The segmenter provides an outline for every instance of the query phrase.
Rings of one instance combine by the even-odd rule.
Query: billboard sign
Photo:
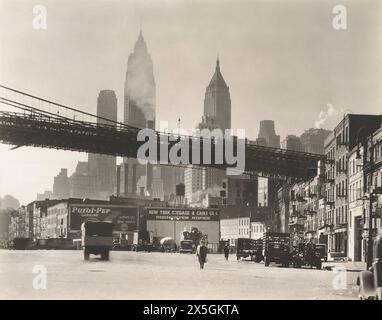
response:
[[[153,208],[149,207],[151,208],[146,208],[147,212],[147,220],[173,220],[175,219],[181,221],[219,221],[220,213],[218,209],[200,209],[184,208],[186,209],[178,208]]]
[[[113,231],[121,232],[132,231],[137,230],[137,214],[138,210],[137,207],[121,206],[90,205],[80,205],[76,204],[70,206],[70,228],[72,231],[81,229],[81,225],[84,221],[88,220],[99,221],[112,221],[114,225]]]

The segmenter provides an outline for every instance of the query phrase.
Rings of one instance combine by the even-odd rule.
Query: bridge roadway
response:
[[[0,142],[16,146],[26,146],[50,148],[133,158],[137,158],[137,150],[144,142],[136,140],[139,129],[116,123],[111,125],[75,120],[45,112],[29,109],[28,111],[18,112],[0,111]],[[245,140],[245,172],[271,177],[305,179],[312,177],[316,174],[318,161],[324,159],[322,155],[294,151],[267,147],[256,145],[253,141]],[[225,161],[221,164],[215,163],[213,155],[211,164],[200,163],[199,166],[208,166],[223,168],[235,166],[229,164]],[[205,139],[201,143],[201,148],[204,142],[211,145],[211,154],[214,154],[215,144]],[[164,133],[156,132],[159,150],[160,137],[163,137]],[[168,149],[169,151],[177,141],[170,141]],[[192,146],[191,137],[185,137],[188,141],[191,150]]]

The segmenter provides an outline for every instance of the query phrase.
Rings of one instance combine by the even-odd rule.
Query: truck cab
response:
[[[85,221],[81,227],[81,236],[82,244],[84,255],[84,260],[89,260],[90,254],[100,255],[102,260],[109,260],[109,253],[113,245],[113,226],[112,222],[106,221]]]
[[[250,257],[252,261],[259,262],[263,260],[264,258],[262,254],[263,248],[263,239],[255,239],[243,238],[239,238],[234,242],[236,242],[237,250],[236,255],[238,260],[241,258],[245,258]]]
[[[272,261],[276,263],[281,264],[285,267],[289,267],[291,260],[291,253],[290,234],[286,233],[266,232],[264,235],[264,260],[265,266],[269,266]]]
[[[153,251],[153,232],[150,231],[138,230],[134,232],[132,251],[145,251],[149,252]]]

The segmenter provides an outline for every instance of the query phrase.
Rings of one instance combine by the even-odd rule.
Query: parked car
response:
[[[357,279],[357,284],[359,287],[359,298],[362,300],[382,300],[382,234],[375,239],[373,246],[373,260],[372,265],[370,269],[366,271],[361,271]]]

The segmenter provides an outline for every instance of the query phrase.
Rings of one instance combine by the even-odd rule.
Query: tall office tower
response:
[[[145,128],[148,121],[154,121],[154,128],[155,126],[155,104],[156,96],[155,83],[153,71],[153,63],[150,55],[148,52],[146,43],[141,32],[135,44],[133,53],[130,54],[128,58],[127,67],[124,90],[124,123],[139,128]]]
[[[277,192],[275,186],[277,182],[273,178],[269,178],[258,177],[258,207],[268,207],[271,213],[272,211],[273,213],[276,202]],[[260,123],[260,127],[257,141],[259,145],[264,145],[270,147],[276,148],[280,148],[280,136],[276,135],[274,121],[272,120],[261,120]]]
[[[163,189],[164,199],[166,200],[175,199],[176,195],[176,185],[184,182],[184,170],[186,170],[182,167],[161,166],[161,172],[163,179]]]
[[[231,127],[231,102],[229,88],[226,84],[224,79],[220,71],[220,66],[219,59],[217,59],[215,70],[215,72],[209,84],[206,89],[204,103],[204,116],[203,118],[204,122],[211,121],[214,126],[223,130],[230,129]]]
[[[298,151],[303,151],[303,147],[300,138],[294,135],[289,135],[282,141],[281,146],[281,148],[289,150]]]
[[[202,172],[201,168],[195,168],[191,166],[190,166],[186,168],[185,167],[184,173],[185,195],[186,200],[188,204],[193,203],[198,201],[198,191],[202,191],[203,189]]]
[[[99,194],[97,177],[91,173],[88,169],[88,162],[84,161],[84,162],[78,161],[75,172],[71,175],[69,179],[70,191],[70,197],[79,198],[88,198],[92,199],[96,198],[100,198],[100,194]]]
[[[324,143],[330,132],[331,131],[327,130],[319,128],[311,128],[307,130],[300,136],[301,144],[302,142],[303,151],[311,153],[324,154]]]
[[[204,114],[202,117],[202,121],[198,125],[198,130],[206,129],[211,130],[218,129],[225,130],[231,128],[231,102],[229,89],[221,73],[219,59],[217,59],[216,64],[215,71],[211,79],[209,84],[206,88],[204,103]],[[194,168],[190,167],[185,170],[184,179],[186,197],[190,203],[190,197],[194,201],[196,201],[196,191],[214,188],[221,188],[222,180],[226,177],[225,170],[223,170],[212,168]]]
[[[60,172],[57,176],[54,177],[53,192],[53,196],[56,198],[60,199],[64,199],[69,197],[69,182],[68,173],[66,168],[62,168]]]
[[[216,129],[226,130],[227,129],[231,129],[231,102],[229,89],[220,71],[219,57],[216,62],[215,72],[206,90],[204,102],[204,114],[202,118],[202,121],[199,125],[199,129],[207,128],[211,130]],[[225,177],[225,170],[223,170],[212,168],[206,168],[202,171],[203,189],[218,188],[222,185],[222,181]]]
[[[265,139],[266,143],[267,142],[267,147],[280,148],[280,136],[276,135],[274,121],[272,120],[264,120],[260,121],[260,128],[258,136],[259,139]]]
[[[138,39],[135,44],[134,51],[130,54],[128,58],[124,89],[124,123],[131,126],[139,128],[151,128],[155,129],[155,111],[156,95],[155,82],[153,70],[153,63],[141,31],[140,31]],[[120,174],[124,175],[118,179],[124,184],[119,187],[121,194],[125,196],[139,193],[137,186],[138,181],[141,177],[145,177],[145,183],[146,193],[152,193],[152,166],[146,166],[142,165],[135,159],[125,158],[120,168]]]
[[[100,198],[106,198],[115,192],[116,184],[116,157],[112,156],[96,154],[88,154],[88,170],[96,179],[96,184],[95,188],[98,192]],[[97,123],[101,124],[114,125],[117,120],[117,100],[115,92],[111,90],[101,90],[98,96],[97,105],[97,116],[110,120],[97,119]]]

